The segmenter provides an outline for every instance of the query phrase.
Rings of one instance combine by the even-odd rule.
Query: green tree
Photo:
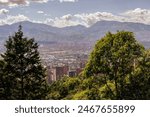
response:
[[[4,93],[4,97],[0,97],[2,99],[44,99],[46,95],[47,90],[47,86],[45,78],[45,70],[42,65],[41,62],[38,50],[38,44],[34,41],[33,37],[32,39],[25,38],[22,31],[22,26],[19,26],[19,28],[17,32],[12,36],[10,36],[8,41],[6,41],[6,46],[5,44],[6,50],[6,52],[2,55],[1,55],[3,59],[3,63],[4,63],[1,68],[3,68],[2,73],[1,72],[2,76],[1,81],[3,85]]]
[[[109,92],[110,95],[107,94],[108,97],[109,95],[108,99],[124,99],[124,98],[126,83],[128,79],[128,77],[134,70],[135,69],[138,62],[137,58],[141,57],[143,53],[144,49],[144,47],[142,46],[136,41],[132,32],[120,31],[119,30],[116,34],[108,33],[102,39],[97,42],[94,49],[91,54],[88,62],[84,70],[83,75],[86,77],[94,76],[99,77],[104,80],[103,81],[105,85],[103,88],[108,90],[106,91]],[[100,89],[100,91],[104,91],[102,90]]]
[[[96,43],[95,47],[91,54],[88,62],[82,74],[76,78],[64,78],[51,84],[50,88],[50,92],[47,98],[50,99],[73,99],[78,100],[76,99],[84,100],[91,99],[89,100],[108,99],[150,99],[150,50],[145,50],[143,46],[136,41],[132,32],[120,31],[115,34],[109,33]]]
[[[59,80],[52,83],[49,88],[49,94],[47,95],[47,99],[53,99],[57,100],[62,99],[72,99],[72,96],[75,95],[73,94],[77,92],[78,88],[78,87],[80,83],[81,82],[79,78],[71,78],[66,76],[64,77]]]
[[[129,79],[127,86],[126,84],[125,93],[126,91],[125,95],[127,99],[140,99],[144,100],[146,99],[150,99],[150,50],[146,50],[143,54],[143,56],[139,58],[138,57],[139,62],[137,66],[130,76]],[[129,92],[134,92],[132,93]]]
[[[5,99],[4,96],[5,98],[4,87],[5,89],[4,84],[4,77],[2,77],[3,75],[3,69],[4,63],[1,59],[0,62],[0,77],[1,75],[0,82],[0,99]]]

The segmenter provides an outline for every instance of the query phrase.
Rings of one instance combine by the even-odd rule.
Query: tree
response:
[[[57,100],[62,99],[72,99],[72,98],[75,92],[76,93],[78,89],[78,87],[80,83],[81,82],[79,78],[73,78],[66,76],[64,76],[64,77],[52,83],[49,88],[49,94],[47,95],[47,99],[53,99]]]
[[[150,50],[146,50],[143,54],[143,56],[139,58],[138,57],[139,61],[139,62],[137,66],[133,72],[132,73],[130,77],[129,77],[130,79],[127,85],[126,84],[125,92],[128,92],[125,94],[126,98],[131,99],[140,99],[144,100],[148,99],[149,101],[150,97]],[[134,93],[129,93],[129,92],[133,92]]]
[[[47,86],[45,78],[45,70],[42,65],[41,62],[38,50],[38,44],[34,41],[33,37],[32,39],[25,38],[22,31],[22,27],[20,24],[18,31],[12,36],[10,36],[8,41],[6,41],[6,46],[5,44],[6,50],[6,52],[2,55],[1,55],[3,59],[3,69],[1,75],[2,73],[2,82],[4,90],[4,97],[0,97],[2,98],[7,99],[44,99],[46,95],[47,87]]]
[[[1,75],[0,82],[0,99],[5,99],[4,96],[5,98],[4,87],[5,89],[4,84],[4,78],[2,77],[3,75],[3,69],[4,63],[1,59],[0,62],[0,77]]]
[[[91,54],[87,64],[84,70],[81,75],[76,78],[63,78],[55,82],[50,85],[50,92],[47,99],[67,99],[82,100],[86,100],[115,99],[150,99],[150,50],[145,50],[143,46],[136,41],[132,32],[120,31],[115,34],[109,33],[96,43],[95,47]]]
[[[84,77],[97,76],[101,77],[105,83],[105,89],[107,89],[107,93],[109,91],[111,95],[109,95],[108,99],[125,99],[124,98],[126,83],[127,81],[136,67],[138,60],[137,58],[141,57],[144,51],[144,47],[142,46],[136,41],[132,32],[120,31],[119,30],[116,34],[108,33],[102,39],[97,42],[94,49],[91,54],[88,62],[85,68],[83,73]],[[115,89],[112,87],[109,86],[113,86],[116,88]]]

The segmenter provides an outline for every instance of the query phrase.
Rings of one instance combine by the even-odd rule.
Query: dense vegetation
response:
[[[119,31],[115,34],[108,32],[102,39],[98,40],[93,50],[90,55],[88,62],[82,73],[78,77],[72,78],[66,76],[59,80],[47,86],[45,78],[45,70],[42,65],[40,59],[38,49],[38,45],[33,39],[29,39],[24,37],[21,26],[20,26],[18,31],[12,36],[10,36],[8,41],[6,41],[6,52],[1,55],[3,59],[0,62],[0,99],[59,99],[88,100],[86,99],[93,100],[110,99],[114,100],[119,99],[121,100],[126,99],[150,99],[150,50],[145,50],[145,48],[137,42],[132,32],[123,31]]]
[[[89,99],[93,100],[100,99],[150,99],[150,50],[145,50],[144,47],[137,42],[132,32],[119,31],[115,34],[108,32],[102,39],[98,40],[90,56],[87,64],[84,70],[78,78],[67,78],[67,77],[55,82],[50,86],[50,90],[49,94],[47,98],[50,99]]]
[[[8,41],[6,41],[6,52],[2,55],[1,55],[3,59],[0,62],[0,99],[45,99],[45,97],[47,93],[47,85],[45,81],[45,70],[42,65],[41,63],[39,54],[38,49],[38,44],[33,40],[35,39],[28,39],[23,35],[22,28],[20,25],[19,28],[18,32],[16,32],[14,36],[10,36]]]

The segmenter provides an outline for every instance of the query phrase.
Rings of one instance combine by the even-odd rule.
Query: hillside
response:
[[[115,32],[118,30],[125,30],[134,32],[136,37],[138,41],[142,42],[145,46],[147,48],[149,48],[150,46],[150,25],[148,25],[137,23],[126,22],[108,21],[100,21],[89,27],[88,28],[80,25],[67,27],[62,28],[54,27],[44,24],[33,23],[27,21],[21,22],[10,25],[6,25],[0,26],[0,49],[2,52],[4,43],[8,37],[8,36],[13,34],[17,29],[19,24],[23,25],[23,29],[25,36],[34,37],[40,44],[45,45],[48,47],[53,48],[53,50],[58,49],[58,48],[61,44],[62,49],[67,49],[73,47],[73,48],[87,49],[91,49],[96,40],[100,39],[107,31]],[[83,46],[84,44],[84,48]]]

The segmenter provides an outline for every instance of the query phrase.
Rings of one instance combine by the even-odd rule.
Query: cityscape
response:
[[[62,52],[58,52],[56,53],[52,55],[53,54],[48,54],[46,58],[44,60],[44,58],[42,59],[43,63],[46,68],[46,72],[47,78],[48,83],[51,83],[52,82],[60,79],[64,77],[63,76],[75,77],[79,75],[81,73],[85,66],[87,62],[88,58],[89,55],[84,53],[85,54],[81,53],[77,53],[73,52],[72,53]]]
[[[150,1],[146,0],[93,0],[95,1],[89,0],[0,0],[0,99],[3,100],[149,100],[150,98]],[[124,106],[119,105],[117,110],[123,112],[123,109],[128,110],[130,106]],[[86,106],[82,111],[93,111],[93,106],[89,108]],[[97,108],[99,109],[108,111],[104,107],[99,106],[103,109]],[[133,107],[132,110],[136,108],[132,106]]]

